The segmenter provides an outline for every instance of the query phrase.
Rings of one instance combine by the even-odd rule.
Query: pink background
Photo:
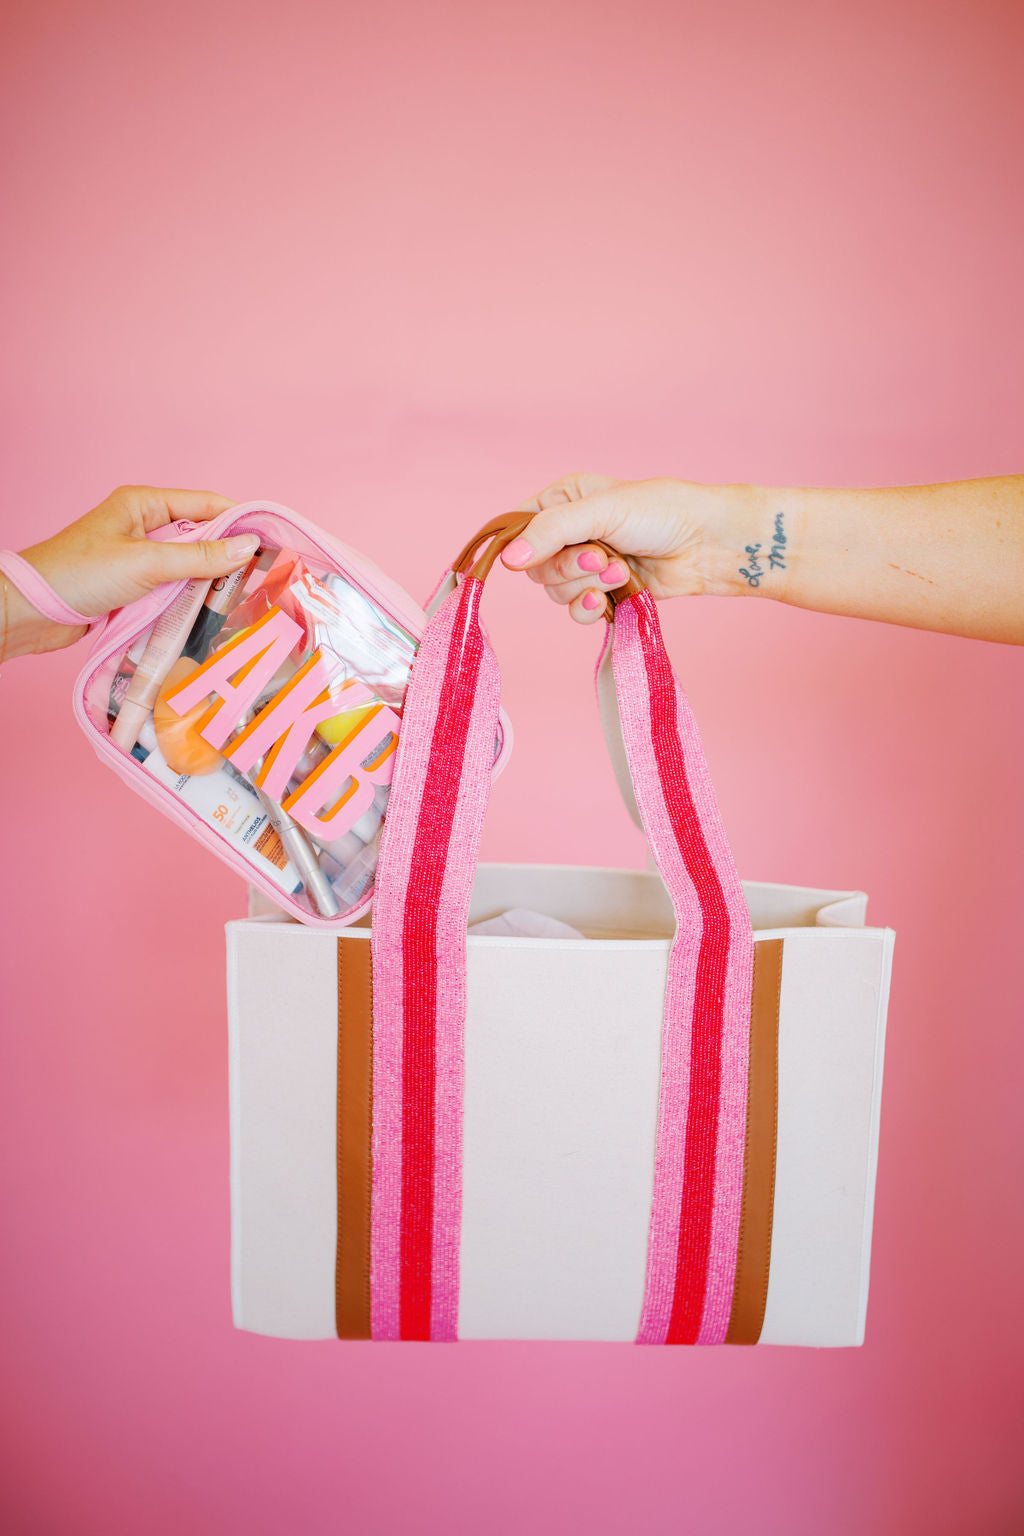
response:
[[[787,484],[916,482],[1022,470],[1022,8],[1012,0],[725,3],[328,4],[38,3],[6,6],[2,36],[4,330],[0,542],[23,547],[92,505],[120,480],[200,486],[287,502],[363,548],[419,595],[473,526],[567,469]],[[299,1346],[233,1333],[229,1313],[226,1065],[221,924],[243,907],[242,887],[100,767],[69,717],[76,652],[9,665],[3,675],[4,925],[0,1175],[3,1189],[3,1528],[100,1536],[384,1532],[1002,1533],[1021,1529],[1019,1091],[1021,1065],[1021,651],[778,608],[706,599],[662,610],[671,649],[696,707],[741,871],[748,877],[868,889],[873,919],[897,928],[868,1344],[855,1352],[648,1350],[591,1346]],[[644,859],[602,758],[589,677],[596,644],[520,578],[501,577],[488,598],[519,749],[494,798],[486,855],[636,865]]]

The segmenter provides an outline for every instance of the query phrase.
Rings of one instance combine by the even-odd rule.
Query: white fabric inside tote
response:
[[[664,984],[674,917],[656,873],[559,866],[481,865],[474,888],[471,922],[520,906],[543,912],[585,933],[583,941],[470,936],[466,1025],[460,1338],[632,1340],[642,1304],[656,1131]],[[762,1343],[854,1345],[863,1339],[880,1102],[882,1049],[892,945],[891,930],[863,928],[866,896],[747,882],[744,888],[757,936],[785,939],[780,1016],[778,1149],[773,1242]],[[266,914],[228,925],[232,1135],[232,1281],[235,1325],[281,1338],[329,1338],[335,1334],[337,972],[335,937]]]

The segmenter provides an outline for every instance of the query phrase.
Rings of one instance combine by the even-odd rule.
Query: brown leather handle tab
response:
[[[535,513],[511,512],[495,517],[467,543],[451,567],[456,574],[465,574],[485,580],[502,550],[525,532]],[[623,585],[605,594],[609,605],[605,617],[610,617],[616,603],[643,590],[643,584],[622,555],[600,540],[587,540],[605,553],[609,560],[620,560],[630,575]],[[477,559],[477,551],[489,540],[488,546]]]
[[[522,512],[510,512],[492,519],[466,544],[451,567],[454,572],[476,576],[481,580],[485,579],[501,551],[524,532],[534,514]],[[491,541],[483,555],[474,563],[474,557],[482,544]]]

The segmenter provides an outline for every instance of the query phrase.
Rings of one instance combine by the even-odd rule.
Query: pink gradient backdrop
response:
[[[4,346],[0,542],[23,547],[129,480],[202,486],[290,503],[364,548],[418,594],[477,522],[568,468],[782,483],[904,483],[1022,469],[1024,12],[1013,0],[739,3],[293,4],[7,5],[2,20]],[[99,1536],[391,1532],[1003,1533],[1021,1529],[1019,1146],[1022,652],[753,604],[703,600],[662,610],[670,645],[702,725],[733,845],[745,876],[867,888],[874,920],[897,928],[868,1344],[861,1352],[631,1350],[620,1346],[295,1346],[233,1333],[229,1317],[226,1063],[221,926],[244,902],[239,885],[102,770],[69,718],[74,652],[5,667],[0,697],[5,848],[0,1166],[3,1194],[1,1521],[8,1532]],[[639,864],[643,857],[602,758],[590,678],[595,644],[523,582],[503,576],[488,599],[519,748],[494,797],[486,856]]]

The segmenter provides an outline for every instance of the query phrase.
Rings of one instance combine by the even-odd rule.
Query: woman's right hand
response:
[[[629,576],[621,560],[610,562],[592,541],[600,540],[620,553],[655,598],[706,593],[731,596],[744,590],[731,549],[726,550],[725,529],[741,510],[748,487],[714,487],[673,479],[625,481],[594,474],[573,474],[556,481],[516,509],[535,513],[526,535],[506,547],[501,559],[511,569],[523,570],[580,623],[592,623],[605,613],[604,594],[623,584]]]
[[[596,475],[569,475],[522,504],[521,510],[535,513],[523,537],[506,547],[502,558],[509,568],[524,570],[580,623],[591,623],[606,613],[606,594],[626,581],[627,572],[619,561],[610,562],[592,541],[601,540],[623,557],[655,598],[694,594],[758,596],[825,613],[871,619],[1005,643],[1024,645],[1024,474],[932,485],[860,489],[768,488],[751,485],[708,486],[680,480],[619,481]]]

